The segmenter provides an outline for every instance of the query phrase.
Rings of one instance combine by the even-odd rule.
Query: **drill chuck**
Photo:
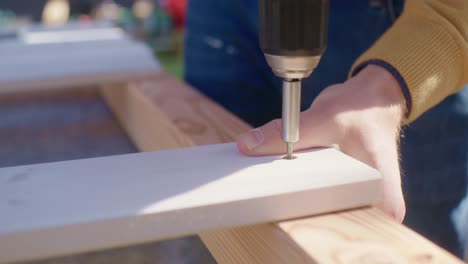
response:
[[[318,64],[327,44],[328,18],[329,0],[259,0],[259,17],[260,45],[271,68],[276,75],[283,78],[296,79],[307,78]]]

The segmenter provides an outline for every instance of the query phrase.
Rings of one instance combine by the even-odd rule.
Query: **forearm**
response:
[[[462,88],[468,81],[468,0],[408,0],[402,15],[391,29],[387,32],[366,52],[356,61],[351,71],[351,75],[355,74],[369,64],[377,64],[388,69],[399,83],[406,98],[408,110],[408,121],[410,122],[451,94]]]

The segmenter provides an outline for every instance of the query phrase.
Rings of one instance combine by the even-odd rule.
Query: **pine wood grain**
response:
[[[209,232],[200,234],[203,241],[218,262],[230,264],[239,263],[348,263],[462,263],[460,260],[409,229],[394,222],[372,207],[285,222],[247,226]],[[145,115],[157,107],[186,135],[190,137],[195,144],[211,144],[230,141],[241,132],[247,131],[250,127],[215,103],[205,97],[186,84],[162,73],[154,80],[135,82],[131,87],[148,102],[148,109],[142,109],[141,115]],[[157,150],[158,146],[149,142],[139,144],[141,151]],[[155,134],[147,123],[139,127],[132,127],[133,130],[143,130],[148,134]],[[101,88],[104,92],[115,87],[108,86]],[[115,93],[123,93],[125,89],[116,90]],[[174,147],[181,147],[185,144],[179,145],[174,141]],[[121,119],[125,128],[127,120]]]
[[[123,126],[130,138],[141,151],[151,151],[193,146],[192,140],[182,133],[158,108],[154,107],[152,102],[146,98],[144,94],[138,89],[131,84],[121,84],[119,85],[112,85],[105,89],[101,89],[101,94],[115,115],[121,125]]]

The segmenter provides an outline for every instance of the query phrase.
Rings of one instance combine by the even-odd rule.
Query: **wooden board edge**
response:
[[[0,82],[0,94],[9,94],[14,93],[40,91],[70,89],[86,86],[93,86],[97,84],[101,84],[106,86],[117,85],[130,80],[137,80],[143,78],[152,78],[159,75],[160,72],[152,69],[146,71],[130,72],[130,71],[118,73],[115,72],[111,73],[99,73],[80,75],[73,75],[57,77],[53,77],[45,79],[26,80],[20,80],[12,82]]]

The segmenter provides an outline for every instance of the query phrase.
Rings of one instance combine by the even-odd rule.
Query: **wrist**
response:
[[[406,113],[406,99],[398,81],[395,78],[388,70],[383,67],[376,65],[368,65],[355,76],[347,81],[353,83],[353,86],[357,88],[359,93],[360,94],[374,106],[384,109],[388,109],[395,117],[400,124],[402,122]]]

